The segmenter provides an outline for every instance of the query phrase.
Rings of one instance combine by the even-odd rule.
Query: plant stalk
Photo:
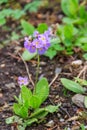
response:
[[[36,77],[35,86],[38,80],[39,71],[40,61],[40,57],[38,53],[37,57],[38,61],[36,73]]]
[[[35,89],[38,79],[39,71],[40,61],[40,57],[38,53],[37,58],[37,60],[38,64],[37,65],[36,76],[35,83],[34,92],[35,94]]]

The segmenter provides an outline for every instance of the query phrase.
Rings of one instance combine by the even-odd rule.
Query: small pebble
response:
[[[84,100],[85,96],[80,94],[77,94],[72,97],[72,101],[75,105],[79,107],[84,108]]]
[[[3,68],[5,67],[5,64],[2,64],[0,65],[2,69]]]
[[[54,98],[58,99],[59,97],[59,95],[58,95]]]
[[[82,60],[76,60],[74,61],[70,64],[74,67],[77,67],[81,65],[82,65],[83,61],[82,63]]]
[[[54,126],[54,122],[55,121],[51,120],[45,125],[48,127],[53,127]]]
[[[40,64],[40,65],[44,65],[42,66],[46,65],[46,62],[41,61]]]
[[[62,70],[62,68],[58,68],[58,66],[55,70],[55,74],[60,74]]]
[[[64,122],[64,119],[62,118],[61,117],[60,122]]]
[[[68,127],[67,130],[71,130],[72,129]]]
[[[61,116],[62,115],[58,113],[57,115],[59,119]]]
[[[6,75],[9,75],[9,72],[5,72]]]

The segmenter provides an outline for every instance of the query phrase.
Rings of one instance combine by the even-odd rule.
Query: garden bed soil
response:
[[[76,127],[79,130],[79,127],[78,127],[80,123],[87,123],[87,120],[76,120],[78,121],[74,120],[69,122],[66,120],[77,115],[77,112],[80,108],[76,106],[72,103],[71,98],[74,94],[68,91],[65,94],[65,92],[59,78],[66,77],[70,79],[71,79],[76,76],[79,72],[81,68],[72,68],[70,64],[76,58],[68,56],[69,57],[58,54],[53,60],[49,60],[47,57],[41,56],[40,59],[41,59],[40,66],[39,77],[43,76],[47,78],[49,83],[52,81],[55,76],[55,69],[61,68],[62,70],[58,77],[57,78],[53,83],[50,88],[50,94],[48,98],[44,103],[42,106],[47,106],[45,105],[53,104],[58,105],[56,104],[61,103],[61,106],[58,112],[57,113],[49,114],[42,123],[38,124],[35,124],[35,123],[30,127],[29,127],[25,130],[64,130],[65,127],[70,128],[70,130],[76,130],[76,129],[72,129]],[[10,46],[4,47],[4,48],[0,50],[0,130],[17,130],[15,126],[11,125],[7,125],[5,122],[5,119],[13,115],[12,108],[13,103],[15,102],[14,95],[16,95],[18,96],[20,89],[18,85],[17,80],[18,76],[27,76],[27,74],[25,66],[20,56],[16,52],[19,45],[15,44],[11,44]],[[35,78],[35,73],[37,64],[36,59],[34,59],[27,62],[27,63],[29,70],[33,80],[35,81],[34,76]],[[47,127],[46,125],[49,121],[53,121],[53,126]],[[31,89],[33,89],[31,83],[29,83],[28,87]],[[80,109],[83,111],[84,111],[84,109]]]

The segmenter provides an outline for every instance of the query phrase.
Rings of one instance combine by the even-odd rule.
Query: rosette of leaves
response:
[[[45,108],[40,108],[41,104],[46,100],[49,94],[49,87],[48,82],[46,78],[42,78],[36,85],[33,94],[30,89],[25,86],[23,86],[21,87],[21,91],[18,99],[16,96],[15,98],[17,101],[17,103],[14,103],[13,110],[15,114],[16,115],[6,119],[6,123],[9,124],[13,123],[17,123],[17,128],[21,130],[25,130],[26,127],[31,125],[32,123],[36,122],[38,123],[44,120],[44,118],[48,113],[52,113],[58,111],[58,109],[60,105],[52,106],[54,105],[50,105],[43,107]]]

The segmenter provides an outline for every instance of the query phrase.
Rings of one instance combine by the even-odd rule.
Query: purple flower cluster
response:
[[[28,85],[29,82],[27,77],[23,77],[19,76],[18,79],[18,83],[21,87],[23,85]]]
[[[42,54],[44,54],[46,50],[50,47],[50,40],[51,30],[50,29],[46,31],[42,34],[38,34],[40,33],[37,31],[34,32],[32,38],[30,35],[29,39],[27,36],[25,39],[24,43],[24,47],[31,53],[35,53],[37,50],[37,53],[41,55]]]

